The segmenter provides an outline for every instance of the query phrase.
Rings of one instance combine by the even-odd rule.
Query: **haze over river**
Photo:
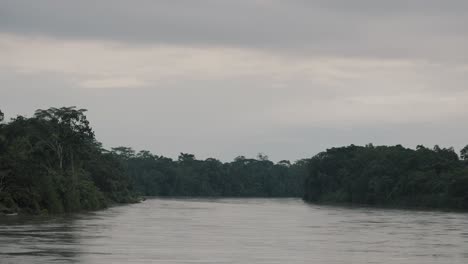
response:
[[[335,263],[403,263],[407,264],[450,263],[468,264],[468,214],[457,213],[323,206],[307,204],[298,199],[167,199],[153,198],[138,204],[120,206],[97,212],[56,217],[35,217],[13,216],[0,218],[0,264],[43,263],[192,263],[240,263],[245,264],[268,263],[318,263],[322,264]]]

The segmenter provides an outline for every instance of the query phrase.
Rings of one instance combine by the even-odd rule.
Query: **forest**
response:
[[[406,148],[400,145],[394,146],[374,146],[370,144],[366,146],[352,146],[329,149],[315,156],[309,161],[309,174],[306,180],[305,187],[304,200],[314,202],[361,204],[383,206],[453,209],[468,210],[468,146],[462,149],[460,158],[453,148],[441,148],[437,145],[432,149],[419,145],[415,150]]]
[[[86,110],[73,107],[63,107],[36,111],[33,117],[29,118],[18,116],[7,123],[0,123],[0,210],[5,213],[19,211],[32,214],[75,212],[83,210],[93,210],[103,208],[112,203],[122,203],[133,202],[137,200],[132,189],[131,180],[125,173],[122,165],[113,153],[105,150],[100,143],[96,141],[94,133],[85,115]],[[0,112],[0,117],[3,121],[4,114]]]
[[[205,160],[197,160],[193,154],[181,153],[176,161],[166,157],[153,155],[147,151],[141,151],[136,154],[131,148],[119,147],[111,149],[122,162],[128,175],[132,179],[133,187],[138,194],[149,196],[195,196],[218,197],[303,197],[303,185],[307,172],[307,160],[299,160],[294,163],[284,160],[277,163],[268,160],[267,156],[259,154],[256,159],[250,159],[240,156],[229,162],[224,163],[214,158],[209,158]]]
[[[107,150],[97,140],[85,114],[87,110],[74,107],[62,107],[36,111],[32,117],[17,116],[8,122],[2,122],[4,115],[0,110],[0,213],[11,213],[20,212],[36,214],[65,213],[104,208],[111,204],[136,202],[143,196],[197,196],[262,197],[301,197],[303,193],[303,184],[306,174],[307,160],[301,160],[292,164],[288,161],[271,162],[266,155],[259,154],[257,159],[250,159],[240,156],[231,162],[224,163],[215,159],[197,160],[193,154],[181,153],[177,160],[152,154],[148,151],[141,151],[137,153],[129,147],[118,147]]]
[[[460,156],[451,148],[441,148],[437,146],[431,149],[421,146],[411,149],[400,146],[375,146],[371,145],[331,148],[312,157],[292,162],[285,160],[275,163],[269,160],[265,154],[259,154],[255,159],[239,156],[229,163],[212,158],[198,160],[193,154],[181,153],[176,160],[167,157],[155,155],[145,150],[137,152],[127,147],[118,147],[106,149],[98,142],[85,114],[87,110],[74,107],[62,107],[36,111],[32,117],[18,116],[7,122],[0,110],[0,214],[17,213],[44,214],[67,213],[104,208],[112,204],[137,202],[144,196],[223,197],[302,197],[306,202],[360,204],[384,206],[468,209],[468,146],[463,149]]]

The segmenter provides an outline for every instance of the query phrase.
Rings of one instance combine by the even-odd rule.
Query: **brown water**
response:
[[[139,204],[115,207],[102,211],[65,217],[43,218],[8,217],[0,218],[0,263],[101,263],[241,263],[245,264],[268,263],[358,263],[392,263],[417,264],[438,263],[468,263],[468,214],[454,213],[336,207],[309,205],[297,199],[151,199]]]

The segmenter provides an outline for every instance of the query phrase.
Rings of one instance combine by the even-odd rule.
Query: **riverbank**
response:
[[[133,204],[139,203],[147,199],[144,197],[135,197],[123,203],[110,203],[106,204],[106,206],[89,210],[83,210],[68,212],[59,212],[61,213],[53,212],[49,212],[45,209],[38,211],[33,211],[23,208],[17,206],[13,207],[8,207],[0,203],[0,217],[4,217],[20,215],[40,215],[44,216],[51,215],[60,215],[86,212],[97,211],[120,205]]]

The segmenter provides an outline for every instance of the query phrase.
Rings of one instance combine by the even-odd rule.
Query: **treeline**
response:
[[[405,148],[399,145],[395,146],[381,146],[375,147],[370,144],[364,147],[351,145],[347,147],[333,148],[318,154],[310,160],[309,169],[309,175],[306,180],[304,200],[314,202],[331,202],[403,207],[418,207],[464,209],[468,209],[468,146],[461,151],[461,160],[452,148],[441,148],[437,146],[431,149],[419,145],[416,150]]]
[[[123,203],[135,201],[130,180],[119,159],[114,153],[104,150],[100,143],[96,141],[94,134],[85,115],[85,110],[72,107],[63,107],[36,111],[33,117],[29,118],[19,116],[6,123],[2,123],[4,115],[0,112],[0,213],[12,213],[20,210],[29,213],[51,213],[74,212],[82,210],[92,210],[106,207],[109,203]]]
[[[141,196],[256,197],[303,197],[305,201],[363,204],[373,205],[468,209],[468,146],[463,149],[459,157],[452,148],[435,147],[431,149],[419,145],[415,150],[399,146],[352,146],[329,149],[309,159],[304,159],[291,163],[285,160],[276,163],[269,161],[267,156],[260,154],[254,159],[239,156],[229,163],[210,158],[198,161],[193,154],[181,153],[177,160],[142,151],[136,153],[131,148],[119,147],[107,150],[97,141],[85,115],[86,110],[73,107],[63,107],[36,111],[31,118],[19,116],[8,122],[3,122],[4,115],[0,110],[0,213],[22,212],[35,213],[57,213],[101,209],[111,204],[135,202]]]
[[[119,156],[125,165],[127,173],[132,180],[135,190],[142,195],[151,196],[205,196],[240,197],[303,197],[303,185],[307,171],[307,160],[300,160],[292,164],[288,161],[281,161],[276,164],[268,160],[267,156],[259,154],[257,159],[249,159],[239,155],[234,161],[224,163],[216,159],[197,160],[193,154],[181,153],[176,161],[166,157],[154,155],[147,151],[142,151],[136,154],[132,149],[123,147],[112,149],[113,153]]]
[[[301,160],[292,164],[288,161],[282,161],[276,164],[268,160],[267,156],[259,154],[258,159],[249,159],[241,156],[230,162],[224,163],[215,159],[198,160],[191,154],[181,154],[177,160],[151,154],[148,150],[135,153],[131,148],[121,147],[105,150],[95,138],[94,133],[85,115],[86,110],[73,107],[63,107],[36,111],[33,117],[29,118],[18,116],[7,123],[3,123],[3,114],[0,110],[0,213],[23,211],[31,213],[57,213],[99,209],[107,206],[112,203],[126,203],[136,201],[138,196],[208,196],[241,197],[301,197],[303,193],[303,184],[307,171],[307,160]]]

